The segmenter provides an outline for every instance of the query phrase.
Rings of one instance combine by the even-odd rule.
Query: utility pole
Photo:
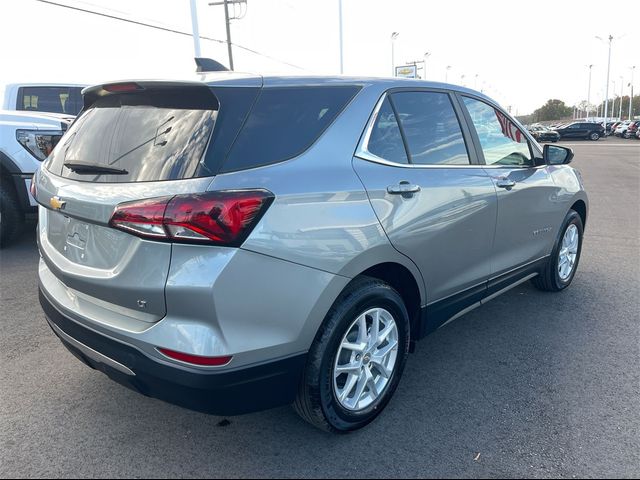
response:
[[[230,28],[230,20],[232,20],[229,15],[229,4],[246,4],[246,0],[224,0],[220,1],[214,2],[209,3],[209,6],[217,6],[224,5],[226,27],[227,43],[228,50],[229,64],[230,70],[234,70],[232,47],[231,35]]]
[[[198,18],[196,0],[190,0],[191,13],[192,25],[192,32],[194,44],[194,50],[196,59],[201,57],[200,39],[199,32]]]
[[[630,66],[631,72],[630,94],[629,107],[629,120],[633,120],[633,104],[634,82],[634,72],[636,67],[632,66],[631,68]]]
[[[445,83],[448,83],[448,75],[449,71],[452,67],[453,66],[449,65],[446,67],[445,74]]]

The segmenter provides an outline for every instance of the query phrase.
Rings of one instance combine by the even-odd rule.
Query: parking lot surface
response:
[[[598,142],[560,142],[575,149],[574,165],[582,172],[591,203],[581,263],[573,285],[561,294],[541,293],[527,283],[449,324],[418,344],[417,352],[410,357],[401,385],[388,408],[370,427],[353,434],[338,437],[317,431],[298,418],[289,407],[227,419],[187,411],[131,392],[83,365],[68,353],[46,325],[37,298],[37,251],[32,224],[19,241],[0,253],[0,477],[353,477],[638,477],[640,466],[640,141],[609,138]]]

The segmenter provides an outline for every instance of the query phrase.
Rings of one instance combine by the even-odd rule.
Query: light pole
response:
[[[590,108],[590,102],[591,88],[592,70],[593,64],[589,65],[588,64],[589,72],[588,90],[587,101],[586,114],[587,120],[588,120]]]
[[[614,94],[612,109],[611,108],[612,115],[615,115],[615,111],[616,95],[617,97],[616,90],[616,84],[615,80],[612,81],[613,87],[613,96]]]
[[[605,108],[604,117],[605,117],[604,121],[606,126],[608,119],[608,97],[609,89],[610,75],[611,53],[612,42],[614,38],[611,34],[608,38],[609,48],[608,52],[607,75],[606,85],[605,100]],[[598,36],[595,37],[604,42],[605,40]]]
[[[191,0],[190,3],[191,10],[192,28],[192,33],[193,35],[195,58],[201,58],[200,38],[199,34],[198,17],[197,11],[196,0]]]
[[[631,72],[630,94],[629,107],[629,120],[633,120],[633,102],[634,80],[634,72],[636,67],[632,66],[631,68],[630,66]]]
[[[340,72],[341,76],[344,72],[343,67],[343,22],[342,11],[343,13],[342,4],[342,0],[338,0],[339,6],[339,50],[340,68]]]
[[[448,74],[449,70],[453,67],[450,65],[449,64],[446,68],[445,73],[445,83],[448,83]]]
[[[477,85],[479,74],[475,74],[474,81],[474,90],[477,90]]]
[[[463,83],[466,76],[463,74],[462,73],[460,82],[461,86],[464,86],[464,83]]]
[[[621,89],[620,94],[619,116],[619,119],[622,120],[622,111],[623,95],[624,85],[623,80],[623,76],[620,76],[620,85]]]
[[[431,53],[429,52],[425,52],[423,56],[423,63],[424,67],[423,68],[423,77],[426,81],[427,75],[427,60],[430,55],[431,57]]]
[[[393,32],[391,35],[391,56],[392,72],[392,76],[395,76],[395,41],[399,35],[399,32]]]

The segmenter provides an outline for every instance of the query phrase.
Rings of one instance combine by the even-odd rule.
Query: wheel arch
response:
[[[571,209],[572,210],[576,211],[580,216],[583,224],[583,228],[586,228],[587,216],[588,211],[586,202],[582,199],[578,199],[572,204]]]

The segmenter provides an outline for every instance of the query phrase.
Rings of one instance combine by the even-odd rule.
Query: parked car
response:
[[[53,149],[70,123],[69,116],[32,112],[0,111],[0,248],[11,242],[22,229],[26,214],[36,212],[36,201],[28,194],[33,174]]]
[[[627,120],[629,121],[624,121],[619,124],[616,128],[614,132],[616,136],[622,137],[625,135],[628,128],[631,123],[631,121]]]
[[[58,84],[50,83],[15,83],[6,85],[4,92],[3,110],[19,110],[37,112],[48,112],[76,116],[82,108],[82,101],[81,90],[87,85]]]
[[[560,135],[556,131],[544,126],[540,125],[533,125],[528,129],[531,134],[537,141],[542,142],[556,142],[560,139]]]
[[[637,139],[640,139],[640,128],[638,128],[635,135]]]
[[[605,130],[602,124],[590,122],[574,122],[558,128],[556,130],[562,139],[586,139],[596,141],[605,135]]]
[[[606,132],[606,136],[611,136],[619,124],[621,122],[609,122],[608,124],[607,122]]]
[[[570,286],[578,266],[589,203],[580,176],[569,164],[574,154],[567,148],[545,144],[544,151],[514,118],[484,94],[461,87],[406,79],[254,77],[229,73],[201,75],[199,82],[129,82],[98,85],[85,90],[85,108],[37,174],[33,192],[39,204],[40,301],[52,330],[81,361],[138,392],[200,411],[231,415],[292,403],[303,418],[322,429],[338,433],[362,428],[383,411],[396,389],[412,345],[447,322],[530,278],[539,289],[557,292]]]
[[[640,125],[640,121],[632,121],[627,128],[626,132],[623,135],[624,138],[633,138],[638,130],[638,129]]]

